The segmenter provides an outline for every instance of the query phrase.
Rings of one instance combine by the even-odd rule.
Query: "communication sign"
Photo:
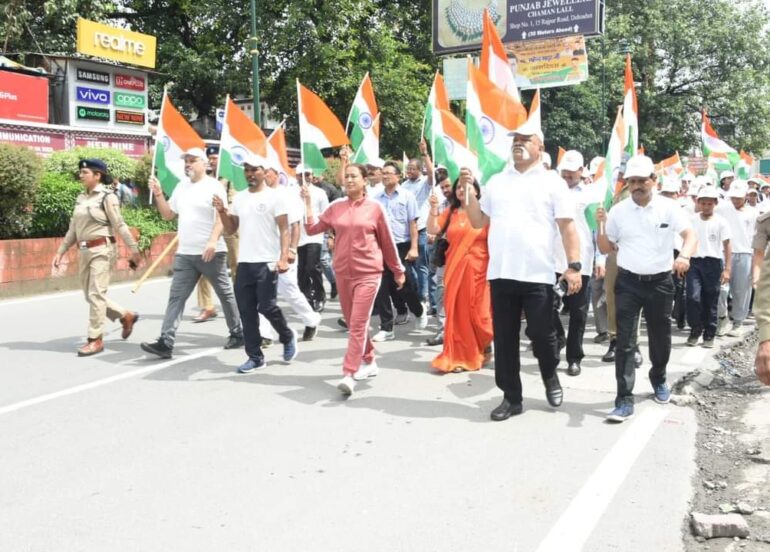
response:
[[[56,151],[66,149],[65,134],[62,132],[54,132],[5,128],[0,128],[0,143],[8,143],[21,146],[25,146],[39,154],[44,155],[48,155]]]
[[[117,107],[125,107],[137,109],[143,109],[146,104],[145,96],[140,94],[135,94],[118,91],[114,91],[114,105]]]
[[[81,120],[90,120],[105,121],[109,122],[110,118],[110,110],[108,109],[90,107],[77,105],[76,108],[77,118]]]
[[[91,82],[110,86],[110,74],[108,73],[78,68],[76,71],[76,76],[77,80],[82,81]]]
[[[77,52],[117,61],[151,68],[155,68],[156,48],[156,37],[106,25],[84,19],[78,17],[77,26]]]
[[[458,52],[477,51],[481,48],[484,8],[488,9],[503,43],[531,40],[538,40],[575,35],[595,36],[603,33],[603,0],[432,0],[433,32],[433,52],[440,55]]]
[[[119,123],[137,125],[144,125],[145,121],[145,116],[143,112],[132,112],[128,111],[116,110],[115,113],[115,122]]]
[[[110,104],[110,92],[107,90],[78,86],[76,89],[76,100],[80,102],[84,102],[108,105]]]

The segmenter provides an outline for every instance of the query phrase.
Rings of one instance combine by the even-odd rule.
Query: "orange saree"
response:
[[[444,331],[444,346],[442,352],[432,362],[432,367],[442,372],[450,372],[458,369],[472,371],[480,369],[484,361],[484,349],[490,345],[493,339],[489,287],[486,277],[488,258],[487,240],[488,227],[478,230],[473,228],[465,212],[458,210],[452,213],[446,236],[449,242],[444,270],[444,305],[446,316]],[[441,228],[446,223],[447,211],[437,220]]]

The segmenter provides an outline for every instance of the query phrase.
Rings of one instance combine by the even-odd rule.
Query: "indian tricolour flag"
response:
[[[280,126],[273,131],[267,140],[267,146],[268,158],[271,164],[279,173],[279,182],[284,186],[296,181],[296,175],[294,169],[290,167],[288,157],[285,134],[284,123],[283,121]]]
[[[346,133],[339,120],[327,105],[314,93],[304,86],[297,79],[299,125],[302,162],[305,167],[316,173],[320,173],[328,167],[321,150],[339,146],[349,143]]]
[[[375,162],[379,156],[379,127],[375,130],[375,121],[378,117],[379,113],[371,80],[367,71],[360,85],[351,108],[345,128],[350,132],[350,140],[351,146],[359,159],[354,162],[361,163]],[[368,158],[367,151],[372,151],[372,140],[375,136],[377,140],[377,156]],[[367,141],[367,146],[362,150],[362,144]]]
[[[165,194],[170,195],[178,183],[185,177],[183,153],[192,148],[205,148],[204,142],[187,121],[172,104],[165,90],[164,91],[159,122],[156,135],[156,145],[153,160],[153,166],[157,173],[157,177]]]
[[[753,166],[755,162],[754,158],[749,154],[742,150],[740,152],[740,158],[738,162],[735,167],[736,176],[741,179],[746,180],[750,178]]]
[[[630,53],[626,57],[624,86],[625,90],[622,117],[626,126],[626,141],[625,148],[630,156],[636,155],[638,151],[639,145],[638,130],[639,132],[638,113],[638,107],[636,94],[634,84]]]
[[[678,151],[674,155],[661,161],[661,162],[655,165],[656,173],[660,175],[679,176],[684,172],[684,167],[681,161]]]
[[[520,102],[520,96],[511,67],[508,61],[508,57],[500,38],[495,25],[487,9],[485,7],[483,21],[482,48],[480,58],[480,70],[489,80],[516,100]]]
[[[228,96],[226,100],[225,113],[221,138],[220,153],[217,178],[221,177],[230,181],[235,189],[240,191],[246,189],[248,185],[243,169],[243,162],[247,155],[253,154],[263,160],[266,167],[268,163],[267,154],[267,141],[263,132]]]
[[[704,109],[702,116],[702,128],[701,132],[702,140],[702,146],[704,157],[709,158],[709,163],[713,163],[715,167],[723,164],[723,160],[731,166],[736,165],[740,159],[738,152],[732,148],[719,138],[716,132],[711,125],[710,120]]]
[[[371,164],[375,164],[379,159],[380,114],[378,113],[369,128],[365,129],[361,140],[357,148],[354,149],[354,153],[352,159],[352,163]]]
[[[600,206],[609,211],[614,195],[614,182],[615,172],[621,164],[623,153],[626,147],[625,140],[627,127],[622,116],[622,108],[619,108],[608,146],[608,150],[605,158],[600,165],[595,176],[594,182],[586,188],[586,205],[585,214],[588,225],[593,231],[597,230],[596,211]]]
[[[467,86],[466,125],[469,146],[471,151],[477,155],[480,175],[479,181],[483,185],[493,176],[504,169],[510,156],[512,139],[508,134],[523,124],[527,118],[527,112],[523,105],[503,90],[491,82],[482,71],[474,66],[470,58],[468,58],[468,70],[469,78]]]
[[[451,180],[455,181],[459,176],[460,168],[465,166],[477,172],[477,161],[468,147],[465,126],[449,109],[448,95],[441,75],[437,71],[426,106],[423,132],[423,136],[430,145],[432,150],[434,163],[442,165],[446,168]]]

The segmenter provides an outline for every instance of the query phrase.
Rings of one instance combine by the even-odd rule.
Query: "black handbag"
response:
[[[449,242],[446,237],[446,233],[451,217],[453,211],[451,208],[441,232],[437,237],[434,244],[431,261],[431,265],[435,268],[439,268],[445,266],[446,262],[446,254],[449,247]]]

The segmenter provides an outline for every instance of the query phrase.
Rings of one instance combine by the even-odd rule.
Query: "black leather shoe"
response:
[[[303,336],[302,339],[304,341],[312,341],[317,334],[317,327],[312,327],[306,326],[304,330]]]
[[[615,361],[615,354],[616,340],[612,339],[609,346],[608,351],[604,355],[601,360],[604,362],[610,363]]]
[[[244,340],[243,335],[233,335],[231,334],[228,338],[227,342],[224,346],[224,349],[234,349],[242,347],[244,344]]]
[[[643,357],[640,351],[638,346],[637,346],[634,351],[634,364],[636,369],[638,369],[642,366],[643,362]]]
[[[523,411],[523,407],[521,403],[512,403],[506,398],[503,399],[499,406],[494,409],[490,414],[491,421],[503,421],[513,416],[521,414]]]
[[[331,290],[330,297],[333,301],[338,295],[338,291],[337,288],[336,283],[332,283],[334,284],[331,284]]]
[[[566,371],[569,376],[576,376],[580,375],[581,371],[581,366],[579,362],[570,362]]]
[[[324,311],[325,307],[325,300],[317,300],[313,306],[313,310],[316,312],[321,313]]]
[[[172,356],[172,348],[168,346],[159,338],[156,342],[142,342],[140,345],[142,350],[149,353],[153,354],[161,358],[166,359],[170,359]]]
[[[546,397],[550,405],[554,407],[558,407],[562,404],[563,398],[563,391],[558,378],[558,375],[555,375],[551,378],[543,381],[546,389]]]

